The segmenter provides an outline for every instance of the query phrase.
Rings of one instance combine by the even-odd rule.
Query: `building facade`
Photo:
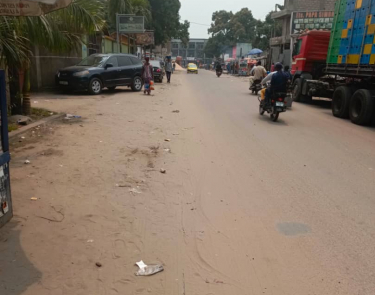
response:
[[[282,35],[270,39],[271,57],[271,62],[275,63],[280,62],[286,65],[291,65],[291,21],[293,12],[299,12],[322,11],[334,11],[335,0],[284,0],[284,8],[280,11],[276,11],[272,14],[272,18],[278,21],[282,21]]]
[[[205,59],[204,50],[208,40],[206,39],[190,39],[188,45],[183,44],[182,40],[174,39],[171,42],[171,48],[172,58],[174,59],[178,56],[182,56],[182,65],[186,65],[189,61],[197,61],[204,62]]]

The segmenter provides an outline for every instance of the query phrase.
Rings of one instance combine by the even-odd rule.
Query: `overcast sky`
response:
[[[284,0],[180,0],[182,7],[180,12],[182,21],[187,20],[191,22],[190,29],[190,38],[209,38],[207,31],[209,27],[195,24],[193,23],[197,23],[210,26],[213,12],[220,10],[224,10],[231,11],[235,13],[245,7],[252,11],[255,18],[264,20],[267,13],[274,9],[276,4],[284,4]]]

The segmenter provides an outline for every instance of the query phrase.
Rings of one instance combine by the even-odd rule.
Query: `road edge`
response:
[[[30,124],[23,127],[19,130],[11,132],[8,133],[9,139],[11,139],[24,133],[38,126],[47,124],[48,123],[52,121],[57,120],[65,116],[64,112],[59,114],[55,115],[42,119]]]

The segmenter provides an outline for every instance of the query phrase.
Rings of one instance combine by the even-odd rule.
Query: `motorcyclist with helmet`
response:
[[[286,93],[287,91],[288,76],[283,72],[283,66],[280,62],[275,65],[275,73],[272,74],[270,88],[269,86],[266,90],[265,96],[266,104],[269,105],[272,97],[275,93]]]
[[[216,66],[216,74],[219,78],[220,76],[221,75],[223,71],[222,66],[220,62],[218,62]]]
[[[217,63],[216,68],[216,72],[222,72],[222,67],[220,63]]]

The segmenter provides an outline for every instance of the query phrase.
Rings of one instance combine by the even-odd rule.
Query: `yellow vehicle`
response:
[[[193,63],[189,63],[187,68],[187,72],[188,74],[190,73],[194,73],[198,74],[198,69],[197,65]]]

